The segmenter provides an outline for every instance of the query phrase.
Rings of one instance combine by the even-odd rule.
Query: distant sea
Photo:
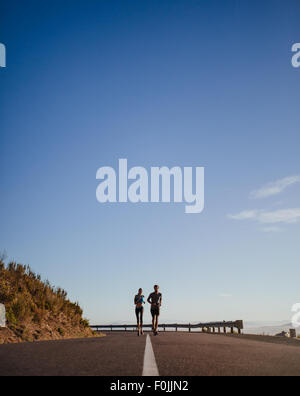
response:
[[[273,336],[282,332],[287,332],[292,328],[293,328],[292,324],[287,321],[281,321],[279,322],[245,322],[244,325],[244,334],[245,334],[268,335]],[[298,329],[297,333],[300,334],[300,329]]]

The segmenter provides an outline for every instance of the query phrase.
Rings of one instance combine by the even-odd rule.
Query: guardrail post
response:
[[[236,326],[238,330],[238,334],[241,335],[242,333],[242,331],[240,331],[244,328],[243,321],[241,320],[237,321],[236,322]]]
[[[234,327],[231,327],[231,334],[234,334]]]
[[[228,333],[227,332],[226,327],[224,327],[224,334]]]
[[[297,337],[296,330],[294,329],[290,329],[289,334],[290,332],[290,338],[296,338]]]
[[[189,333],[191,333],[191,324],[189,324]]]
[[[178,332],[178,325],[176,323],[176,330],[174,331]]]
[[[218,331],[219,335],[221,332],[221,328],[219,326]]]

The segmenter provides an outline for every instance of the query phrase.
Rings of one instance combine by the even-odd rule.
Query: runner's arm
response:
[[[147,300],[147,301],[150,305],[151,303],[152,305],[151,296],[150,294]]]

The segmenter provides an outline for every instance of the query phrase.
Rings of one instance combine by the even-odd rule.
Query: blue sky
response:
[[[255,320],[281,320],[291,318],[291,306],[299,300],[299,195],[299,132],[300,70],[291,67],[292,45],[300,40],[299,1],[222,1],[170,0],[32,1],[3,0],[0,6],[0,41],[7,47],[7,69],[0,68],[0,142],[1,214],[0,248],[7,251],[9,258],[30,265],[45,278],[68,291],[71,298],[80,302],[91,322],[134,321],[133,296],[140,286],[149,294],[155,282],[159,283],[164,297],[162,321],[184,321],[236,319]],[[204,166],[206,170],[205,211],[199,215],[185,215],[183,205],[165,204],[134,205],[130,204],[101,205],[96,200],[96,170],[102,166],[117,167],[119,158],[128,158],[129,166]],[[260,188],[270,193],[255,194]],[[286,187],[286,177],[294,180]]]

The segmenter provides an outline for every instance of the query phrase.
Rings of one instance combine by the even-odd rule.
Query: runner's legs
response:
[[[143,333],[143,329],[142,331],[143,325],[143,317],[144,309],[142,308],[136,308],[137,325],[138,330],[138,334]]]
[[[143,335],[143,320],[144,308],[142,308],[140,312],[140,327],[141,335]]]
[[[152,331],[155,332],[155,330],[156,318],[155,313],[153,308],[151,308],[152,322]]]
[[[138,308],[136,308],[136,314],[137,322],[138,336],[140,332],[140,313]]]
[[[152,325],[154,334],[156,335],[158,331],[159,322],[159,318],[160,312],[159,308],[153,308],[151,309],[152,319]]]

